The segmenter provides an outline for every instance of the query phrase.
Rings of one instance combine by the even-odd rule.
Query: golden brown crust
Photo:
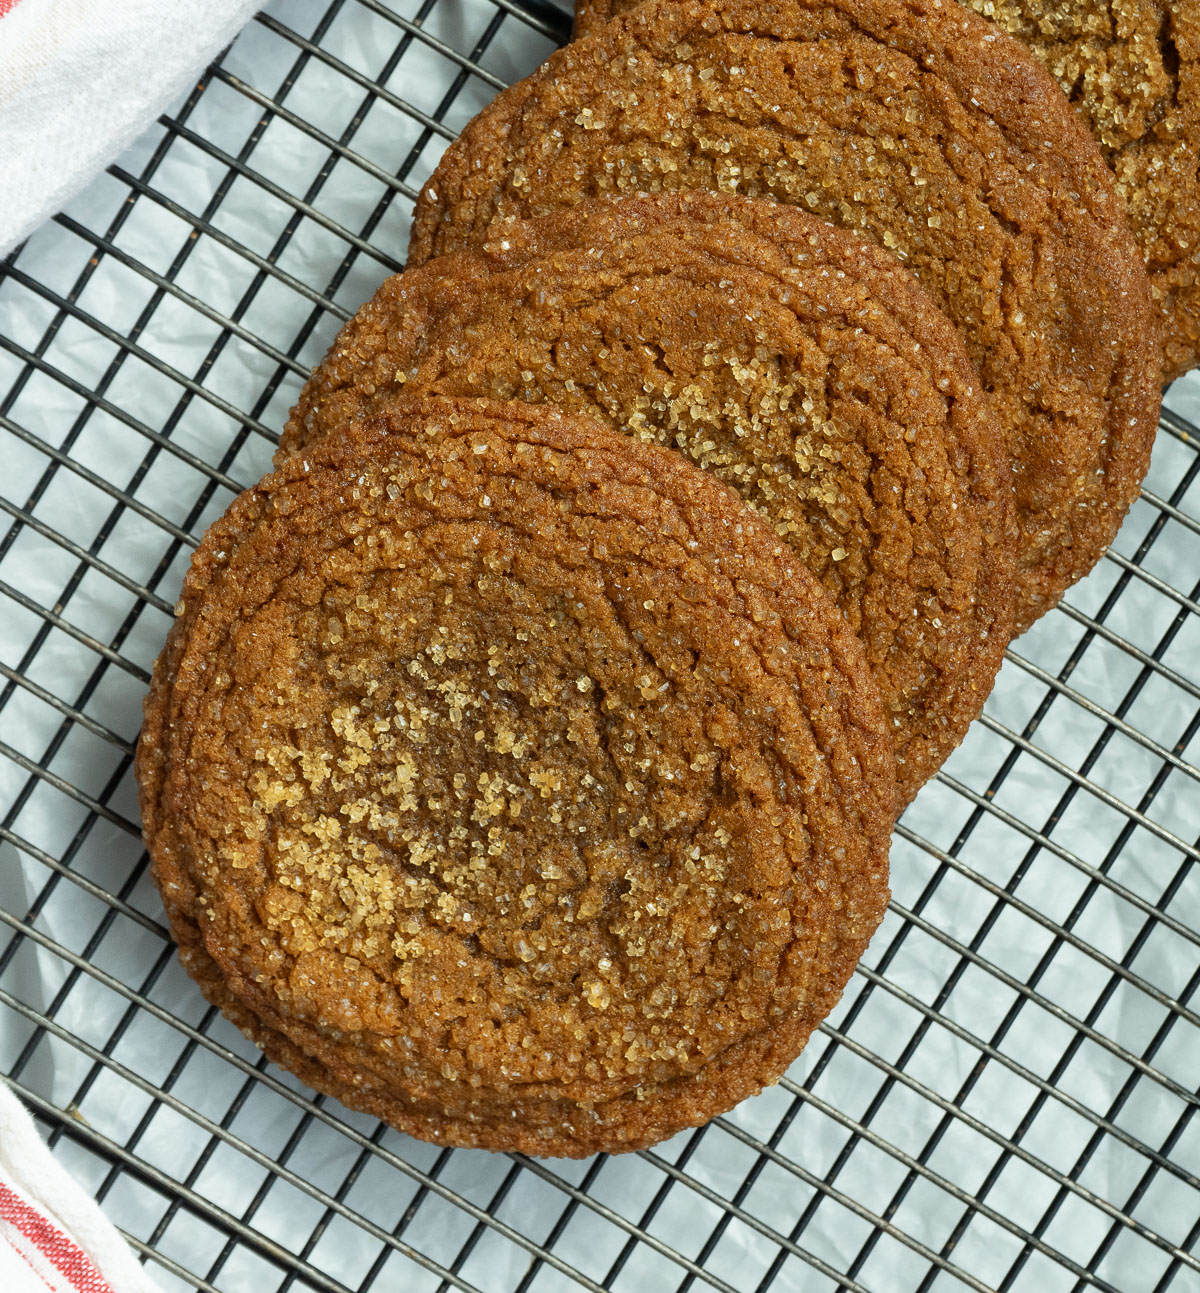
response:
[[[1200,363],[1200,130],[1200,3],[1196,0],[964,0],[973,9],[1031,48],[1068,96],[1095,135],[1126,202],[1134,235],[1150,272],[1151,290],[1161,318],[1164,381],[1170,381]],[[610,18],[636,7],[638,0],[576,0],[574,36],[587,35]]]
[[[837,997],[883,913],[894,788],[884,717],[859,645],[819,587],[737,496],[680,457],[551,409],[480,401],[406,401],[289,462],[239,498],[198,548],[147,701],[137,769],[147,847],[184,963],[209,996],[272,1055],[315,1086],[414,1134],[449,1143],[570,1155],[638,1147],[705,1120],[779,1076]]]
[[[740,493],[788,542],[830,593],[863,643],[894,730],[900,802],[906,804],[960,741],[988,695],[1011,631],[1013,572],[1011,481],[1004,444],[955,329],[887,252],[795,209],[726,195],[691,193],[589,203],[530,222],[504,221],[479,250],[450,254],[389,280],[341,333],[307,385],[284,430],[280,456],[302,448],[406,392],[543,401],[602,420],[647,442],[673,445]]]
[[[1148,283],[1121,201],[1094,142],[1046,73],[1020,45],[968,10],[930,0],[762,0],[653,0],[556,53],[539,72],[498,97],[450,148],[417,203],[411,260],[479,243],[494,217],[536,215],[611,191],[705,188],[774,197],[878,240],[904,260],[960,329],[1008,434],[1016,476],[1019,549],[1017,628],[1025,628],[1094,563],[1118,529],[1147,465],[1158,408],[1157,336]]]

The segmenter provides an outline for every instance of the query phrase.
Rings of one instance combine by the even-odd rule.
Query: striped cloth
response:
[[[0,1289],[5,1293],[159,1293],[158,1289],[133,1256],[127,1245],[94,1201],[51,1155],[26,1111],[9,1087],[0,1079]]]

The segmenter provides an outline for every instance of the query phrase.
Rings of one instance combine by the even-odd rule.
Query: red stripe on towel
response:
[[[112,1293],[111,1289],[84,1252],[66,1235],[33,1208],[19,1195],[8,1186],[0,1182],[0,1218],[16,1228],[63,1276],[78,1293]]]

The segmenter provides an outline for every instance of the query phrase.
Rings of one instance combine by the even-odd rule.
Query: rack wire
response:
[[[412,197],[449,139],[503,85],[532,69],[567,34],[568,16],[545,0],[281,0],[259,16],[184,100],[65,212],[0,265],[0,1037],[0,1067],[28,1102],[62,1160],[89,1185],[164,1286],[205,1290],[725,1290],[1200,1290],[1200,1129],[1195,1118],[1200,1050],[1200,668],[1200,428],[1200,385],[1175,384],[1142,500],[1098,571],[1011,649],[995,693],[962,749],[901,820],[893,850],[893,905],[843,1001],[783,1083],[720,1119],[649,1152],[572,1164],[431,1148],[319,1098],[271,1066],[202,1000],[176,964],[140,843],[130,765],[143,692],[191,547],[239,488],[263,472],[287,408],[339,325],[401,259]]]

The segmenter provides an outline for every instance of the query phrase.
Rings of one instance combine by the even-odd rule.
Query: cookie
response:
[[[783,536],[835,600],[864,645],[893,728],[900,802],[906,804],[958,744],[990,690],[1010,635],[1012,599],[1011,480],[1002,433],[993,420],[957,332],[904,269],[883,250],[793,208],[724,195],[694,193],[589,203],[530,222],[505,221],[480,250],[451,254],[389,280],[341,333],[302,393],[283,434],[281,456],[408,392],[483,396],[549,403],[597,418],[646,440],[674,446],[739,492]]]
[[[1024,629],[1095,563],[1116,532],[1147,465],[1159,400],[1157,330],[1146,276],[1110,173],[1082,122],[1029,51],[972,12],[937,0],[776,0],[653,0],[556,53],[539,72],[499,96],[449,149],[418,201],[411,252],[413,262],[476,243],[497,216],[536,216],[598,195],[643,190],[719,189],[791,203],[881,243],[905,263],[960,329],[1006,433],[1015,473],[1019,541],[1016,625]]]
[[[147,847],[183,961],[207,994],[274,1057],[319,1089],[417,1136],[448,1144],[566,1155],[637,1148],[704,1121],[779,1077],[839,995],[883,913],[895,784],[884,715],[860,646],[827,596],[779,538],[734,493],[678,455],[546,407],[478,401],[404,402],[291,460],[239,498],[197,549],[147,701],[136,766]]]
[[[1164,381],[1169,381],[1200,363],[1200,157],[1200,4],[1195,0],[1081,0],[964,0],[972,8],[1027,45],[1049,71],[1088,123],[1124,197],[1135,237],[1150,272],[1151,291],[1160,315]],[[639,0],[576,0],[574,35],[586,35],[614,16],[635,7]]]

